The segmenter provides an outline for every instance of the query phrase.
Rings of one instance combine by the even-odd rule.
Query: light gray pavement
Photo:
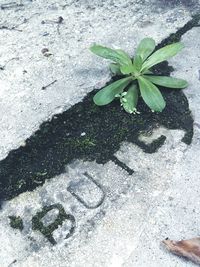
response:
[[[146,154],[133,144],[123,143],[116,156],[136,172],[131,176],[112,162],[101,165],[94,162],[76,161],[66,167],[66,172],[48,181],[41,187],[32,192],[22,194],[10,201],[5,202],[0,213],[0,267],[80,267],[84,266],[89,267],[122,267],[189,267],[194,265],[168,253],[159,243],[165,238],[178,239],[194,237],[200,235],[200,152],[199,148],[200,142],[199,134],[200,130],[200,79],[199,75],[200,65],[200,28],[193,28],[181,38],[187,48],[170,62],[175,68],[173,75],[187,79],[191,83],[186,92],[195,121],[193,142],[189,147],[180,141],[184,132],[176,130],[157,129],[151,138],[164,133],[167,137],[166,143],[154,154]],[[8,60],[15,58],[6,65],[5,70],[0,70],[0,109],[2,115],[0,119],[0,158],[4,159],[10,150],[18,147],[46,120],[56,113],[61,112],[82,99],[84,95],[95,88],[103,86],[110,78],[107,67],[107,63],[94,56],[88,51],[88,47],[94,42],[125,49],[131,54],[139,40],[146,36],[151,36],[158,42],[182,26],[191,19],[191,11],[197,11],[198,2],[194,1],[192,5],[184,4],[164,5],[164,1],[102,1],[101,5],[98,1],[70,1],[65,7],[65,1],[49,1],[24,1],[24,7],[0,10],[1,24],[10,27],[22,23],[25,17],[28,21],[16,28],[23,31],[0,30],[0,64],[4,65]],[[31,218],[46,205],[51,205],[56,203],[62,204],[66,212],[74,215],[76,222],[75,232],[66,241],[64,237],[72,226],[68,220],[52,235],[57,243],[54,247],[40,232],[32,230]],[[23,232],[10,228],[8,216],[21,216],[24,223]],[[58,32],[57,24],[40,24],[44,20],[56,20],[60,15],[65,19]],[[69,189],[78,184],[78,193],[86,203],[82,203],[69,192]],[[47,58],[40,52],[46,46],[53,55]],[[40,89],[56,79],[59,81],[45,90]],[[45,225],[57,214],[52,214],[43,219]],[[96,183],[84,175],[85,170],[93,177]],[[0,0],[1,4],[7,2]]]

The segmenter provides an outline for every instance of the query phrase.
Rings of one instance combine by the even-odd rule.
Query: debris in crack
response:
[[[192,261],[198,265],[200,265],[200,237],[196,237],[198,238],[194,238],[187,240],[175,241],[167,239],[163,241],[163,242],[168,250],[174,254],[181,256],[188,259]]]

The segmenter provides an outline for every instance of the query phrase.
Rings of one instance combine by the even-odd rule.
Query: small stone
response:
[[[44,56],[47,57],[51,56],[53,54],[51,53],[50,53],[48,48],[43,48],[41,51]]]

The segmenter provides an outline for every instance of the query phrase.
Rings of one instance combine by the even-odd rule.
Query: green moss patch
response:
[[[17,216],[9,216],[10,222],[10,226],[15,229],[21,230],[22,231],[24,227],[23,224],[23,222],[20,216],[15,217]]]
[[[60,204],[56,204],[52,205],[43,207],[42,211],[37,212],[35,216],[32,219],[32,229],[38,231],[40,231],[49,241],[51,243],[55,246],[56,242],[53,236],[53,232],[60,226],[62,226],[62,225],[65,220],[69,220],[71,223],[71,227],[68,234],[67,234],[65,238],[67,239],[68,238],[74,233],[75,227],[75,220],[74,216],[70,214],[66,214],[66,213],[62,205]],[[56,209],[60,212],[59,213],[55,221],[49,225],[45,227],[41,219],[50,211],[54,209]]]

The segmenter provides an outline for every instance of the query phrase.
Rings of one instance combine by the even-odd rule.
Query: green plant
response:
[[[114,82],[97,92],[93,99],[96,105],[106,105],[112,102],[117,97],[119,97],[122,107],[129,113],[137,113],[137,109],[136,109],[138,101],[139,93],[144,101],[152,111],[161,112],[165,107],[166,103],[161,93],[156,85],[178,89],[184,88],[188,86],[188,84],[185,80],[164,76],[159,76],[153,75],[151,68],[155,65],[172,57],[178,53],[184,47],[182,43],[179,42],[168,45],[154,52],[155,48],[155,41],[151,38],[144,38],[137,47],[133,61],[127,53],[119,49],[113,49],[98,45],[94,45],[89,49],[97,55],[113,61],[110,65],[110,69],[114,75],[124,75],[124,77]]]

